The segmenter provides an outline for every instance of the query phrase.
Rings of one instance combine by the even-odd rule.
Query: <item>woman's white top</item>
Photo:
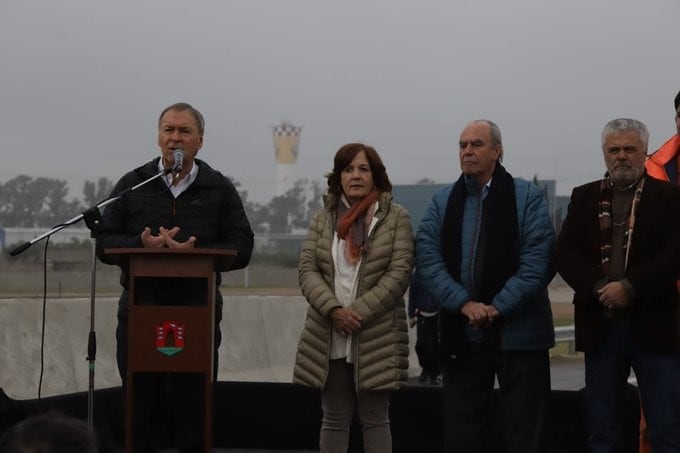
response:
[[[332,246],[332,255],[334,266],[335,277],[334,282],[334,289],[336,297],[342,306],[346,308],[349,307],[357,296],[358,272],[363,260],[363,256],[356,264],[352,264],[347,261],[345,254],[345,240],[338,238],[337,234],[334,234]],[[355,360],[356,348],[352,346],[355,344],[355,335],[351,334],[347,336],[342,335],[333,328],[331,328],[330,359],[337,359],[346,358],[348,363],[354,363]],[[369,235],[378,219],[374,216],[369,227]],[[377,211],[378,207],[377,200],[372,212]]]

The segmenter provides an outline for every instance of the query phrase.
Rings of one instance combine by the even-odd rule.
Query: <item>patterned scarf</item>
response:
[[[613,185],[608,171],[601,183],[601,191],[598,216],[599,220],[601,236],[601,263],[602,269],[605,275],[609,276],[609,268],[611,255],[612,215],[612,209]],[[624,269],[627,267],[628,260],[637,211],[644,185],[645,178],[643,175],[636,184],[636,187],[631,205],[631,209],[626,220],[627,227],[624,238],[624,250],[625,254]]]
[[[369,226],[374,213],[373,205],[379,197],[381,192],[374,189],[364,199],[350,207],[346,206],[344,197],[338,202],[337,211],[337,222],[336,229],[338,238],[345,240],[345,256],[348,262],[355,265],[365,250],[365,241]]]

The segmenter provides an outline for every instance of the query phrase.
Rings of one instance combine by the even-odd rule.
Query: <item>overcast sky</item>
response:
[[[303,127],[296,176],[319,180],[330,169],[335,151],[345,142],[362,141],[377,147],[395,184],[413,183],[425,177],[445,183],[459,177],[457,142],[460,131],[471,119],[488,118],[498,123],[503,134],[506,166],[513,175],[557,180],[557,194],[568,195],[573,187],[603,175],[599,135],[606,121],[624,115],[642,120],[650,128],[650,152],[675,133],[673,98],[680,88],[680,0],[450,0],[446,1],[372,0],[329,1],[317,0],[112,0],[1,0],[0,5],[0,128],[2,152],[0,183],[22,174],[70,180],[72,195],[82,198],[82,182],[105,176],[115,181],[126,171],[158,155],[156,122],[159,111],[177,101],[188,101],[204,113],[206,121],[205,143],[198,156],[241,183],[253,201],[267,202],[274,193],[275,164],[271,128],[283,119]]]

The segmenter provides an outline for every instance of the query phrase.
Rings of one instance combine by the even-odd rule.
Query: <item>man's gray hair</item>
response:
[[[499,126],[494,122],[490,120],[483,119],[479,119],[472,122],[477,124],[478,122],[485,123],[489,126],[490,130],[491,144],[493,147],[498,146],[500,149],[499,158],[499,162],[502,162],[503,158],[503,151],[502,138]]]
[[[602,144],[602,149],[604,150],[605,143],[610,134],[633,131],[637,133],[642,141],[646,149],[648,145],[649,133],[647,126],[645,124],[638,120],[627,118],[618,118],[608,122],[603,129],[601,138]]]

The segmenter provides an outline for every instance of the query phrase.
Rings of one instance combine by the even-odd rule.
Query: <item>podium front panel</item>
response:
[[[206,323],[206,311],[210,307],[173,306],[154,305],[150,306],[135,306],[133,315],[129,319],[129,343],[135,350],[129,352],[128,365],[131,371],[158,372],[205,372],[212,377],[213,349],[213,323]]]

